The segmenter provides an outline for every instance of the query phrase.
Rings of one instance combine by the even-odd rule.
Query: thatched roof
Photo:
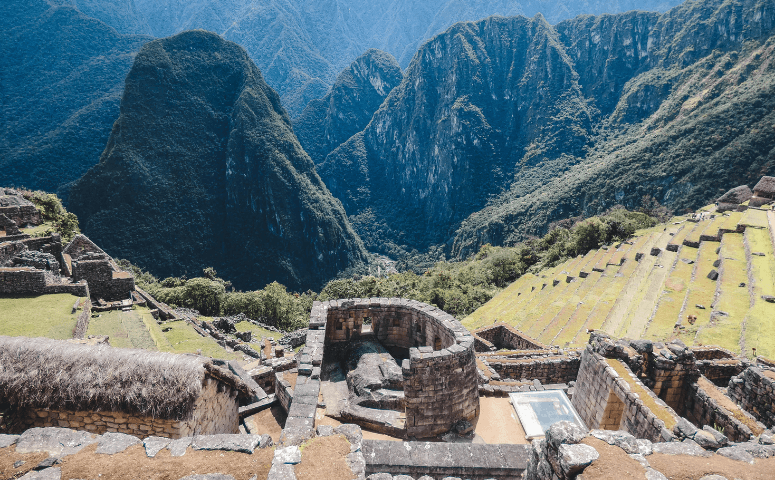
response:
[[[775,177],[769,176],[763,176],[754,188],[754,192],[761,195],[762,193],[768,197],[772,197],[775,193]]]
[[[746,185],[741,185],[730,190],[716,200],[720,203],[739,204],[743,203],[751,198],[753,194],[750,188]]]
[[[94,411],[120,411],[158,418],[180,420],[189,418],[206,374],[233,386],[244,394],[248,388],[236,377],[213,366],[209,359],[199,356],[114,348],[104,345],[85,345],[50,339],[0,336],[0,400],[17,407],[26,407]]]

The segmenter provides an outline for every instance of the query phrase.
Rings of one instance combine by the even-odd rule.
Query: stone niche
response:
[[[478,388],[473,336],[452,316],[432,306],[415,301],[395,298],[382,299],[354,299],[326,302],[324,377],[346,377],[347,392],[342,395],[347,411],[346,420],[395,435],[423,438],[446,433],[462,420],[474,423],[479,414]],[[387,428],[382,412],[392,412],[394,418],[405,418],[404,428],[396,428],[396,422]]]

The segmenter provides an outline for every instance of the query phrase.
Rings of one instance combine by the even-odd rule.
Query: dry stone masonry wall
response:
[[[489,326],[480,328],[473,332],[476,344],[476,350],[484,352],[502,349],[519,350],[542,350],[547,348],[547,346],[531,338],[507,324],[503,323],[499,323]]]
[[[775,371],[758,367],[749,367],[739,375],[730,380],[728,388],[728,394],[731,399],[742,408],[751,414],[769,428],[775,427]]]

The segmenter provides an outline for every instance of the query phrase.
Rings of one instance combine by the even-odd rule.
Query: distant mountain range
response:
[[[616,13],[635,9],[657,11],[665,11],[681,2],[677,0],[597,0],[581,2],[562,0],[372,0],[366,1],[338,0],[51,0],[57,3],[71,5],[85,14],[103,21],[121,33],[150,35],[161,38],[189,29],[205,29],[216,33],[243,46],[264,74],[267,81],[280,95],[285,107],[293,117],[298,116],[309,101],[324,96],[342,70],[370,47],[392,54],[402,67],[406,67],[422,43],[457,22],[478,20],[493,15],[511,16],[520,15],[531,17],[540,12],[551,24],[583,14]]]
[[[323,283],[346,269],[356,269],[367,260],[361,241],[351,229],[340,203],[330,195],[298,141],[278,96],[264,81],[260,72],[241,47],[202,30],[186,32],[148,43],[140,50],[128,75],[119,115],[101,160],[70,188],[69,208],[79,216],[82,229],[114,256],[128,259],[159,276],[200,275],[203,267],[212,266],[239,289],[256,289],[276,280],[295,290],[321,287]]]
[[[341,200],[357,231],[369,247],[397,257],[416,252],[465,258],[484,244],[510,244],[546,232],[550,222],[574,216],[597,214],[617,204],[638,208],[647,194],[675,211],[696,208],[716,198],[728,185],[753,184],[761,175],[775,173],[775,39],[773,33],[775,9],[770,1],[748,0],[732,3],[720,0],[692,0],[663,14],[643,12],[579,17],[552,26],[542,17],[494,17],[473,23],[460,23],[423,45],[406,71],[402,83],[391,92],[365,128],[331,153],[317,170],[333,194]]]

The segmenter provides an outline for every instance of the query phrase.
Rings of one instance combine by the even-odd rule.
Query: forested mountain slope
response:
[[[138,54],[126,80],[120,113],[100,162],[72,186],[69,208],[79,216],[82,230],[114,256],[124,257],[159,276],[199,274],[204,267],[211,266],[241,289],[255,289],[277,280],[294,289],[316,288],[345,269],[358,267],[366,258],[362,243],[352,230],[339,203],[329,193],[293,133],[289,119],[277,95],[264,81],[260,72],[241,47],[205,31],[190,31],[146,44]]]
[[[124,33],[140,33],[163,37],[188,29],[206,29],[220,34],[244,47],[262,71],[270,86],[279,92],[284,105],[293,117],[298,116],[310,100],[323,97],[341,72],[368,48],[375,48],[394,55],[402,67],[406,67],[422,43],[457,22],[478,20],[491,15],[523,15],[531,17],[540,12],[553,24],[580,14],[616,13],[634,9],[662,11],[681,3],[677,0],[595,0],[587,2],[573,2],[565,0],[487,0],[483,1],[465,0],[371,0],[367,2],[348,0],[192,0],[54,0],[61,3],[73,5],[85,13],[103,21]]]
[[[318,170],[329,188],[341,201],[367,245],[397,256],[415,250],[423,252],[443,250],[449,255],[465,257],[485,243],[508,244],[544,232],[552,221],[582,214],[592,216],[618,203],[637,208],[645,194],[676,210],[695,208],[719,196],[718,188],[752,182],[775,168],[773,113],[773,26],[775,7],[767,1],[694,0],[665,13],[631,12],[617,15],[583,16],[551,26],[543,17],[493,17],[478,22],[457,24],[424,45],[405,72],[404,81],[392,91],[366,128],[331,153]]]
[[[55,6],[44,0],[4,0],[0,5],[0,25],[4,34],[0,37],[0,126],[0,184],[56,191],[61,185],[75,180],[96,163],[110,134],[111,126],[118,115],[124,79],[132,63],[135,52],[151,37],[135,35],[122,35],[98,20],[87,17],[70,7]]]

